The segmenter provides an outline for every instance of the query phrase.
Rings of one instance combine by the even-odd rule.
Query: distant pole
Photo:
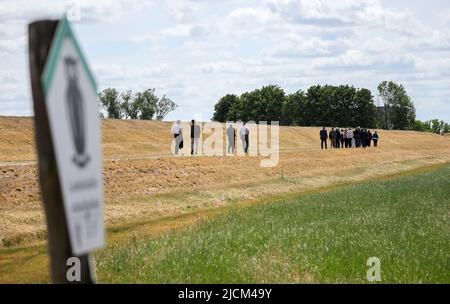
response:
[[[52,283],[95,283],[95,271],[91,264],[91,259],[90,255],[76,256],[72,254],[63,202],[62,193],[57,168],[54,149],[47,112],[45,96],[41,78],[51,46],[53,38],[57,28],[58,21],[54,20],[44,20],[31,23],[28,28],[29,38],[29,60],[34,112],[35,137],[39,161],[39,178],[46,216],[48,236],[48,248],[50,259],[50,267]],[[70,257],[76,257],[80,260],[81,270],[80,268],[81,281],[69,282],[67,278],[67,272],[70,266],[65,265]]]

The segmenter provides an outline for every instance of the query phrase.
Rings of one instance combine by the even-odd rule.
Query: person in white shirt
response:
[[[350,148],[354,146],[353,141],[354,134],[351,128],[350,127],[346,133],[347,146]]]
[[[245,123],[244,122],[240,128],[240,135],[243,147],[245,153],[247,153],[248,147],[248,140],[246,140],[246,136],[248,139],[248,130]]]
[[[181,121],[179,120],[178,119],[176,123],[172,128],[172,133],[174,137],[175,141],[175,154],[178,155],[179,150],[183,148],[183,129],[181,125]]]

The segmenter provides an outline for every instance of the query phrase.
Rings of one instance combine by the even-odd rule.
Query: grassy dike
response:
[[[208,210],[193,210],[187,214],[130,222],[108,228],[108,246],[96,254],[99,282],[327,282],[364,282],[366,254],[350,249],[350,253],[332,255],[330,249],[348,243],[355,248],[354,242],[366,247],[375,244],[368,252],[382,259],[383,282],[449,282],[449,224],[449,197],[445,182],[449,180],[450,164],[439,164],[379,177],[369,182],[359,182],[352,186],[345,182],[304,191],[273,195]],[[9,248],[0,248],[0,283],[49,283],[47,250],[45,240],[33,244]],[[348,219],[356,208],[368,213],[365,217],[370,219],[372,215],[382,212],[385,225],[397,227],[395,231],[390,228],[378,229],[383,223],[372,220],[376,225],[367,224],[362,228],[354,223],[350,225]],[[399,202],[393,200],[389,203],[371,197],[382,196],[399,200],[404,198],[396,189],[398,183],[402,184],[412,179],[412,184],[402,186],[403,191],[416,198],[408,203],[414,206],[413,210],[397,208],[396,215],[387,210]],[[414,250],[406,252],[413,260],[405,260],[402,254],[405,250],[397,237],[390,234],[390,230],[403,236],[403,243],[414,240]],[[400,260],[400,264],[387,264],[385,258],[390,251]],[[352,191],[360,192],[361,187],[371,188],[364,197],[353,196]],[[392,273],[388,276],[388,268],[397,267],[402,274],[394,279]],[[402,223],[391,217],[401,214],[408,220]],[[341,269],[349,268],[348,260],[352,261],[350,275]],[[286,216],[293,217],[293,223],[286,225]],[[384,250],[383,243],[389,243],[389,251]],[[255,216],[265,217],[254,224]],[[335,272],[333,280],[326,272]],[[425,216],[414,212],[418,207]],[[329,251],[319,251],[326,245]],[[324,258],[328,266],[320,264]],[[376,189],[381,189],[375,195],[371,194]],[[262,244],[254,243],[259,237]],[[409,229],[397,228],[400,224]],[[317,272],[325,267],[330,270]],[[374,207],[382,208],[375,213]],[[340,218],[334,215],[344,213]],[[360,219],[365,214],[357,214]]]
[[[382,283],[450,283],[450,166],[437,170],[390,179],[360,183],[353,186],[332,188],[328,191],[275,201],[271,203],[232,209],[210,219],[201,220],[187,228],[173,230],[156,238],[132,238],[109,247],[96,255],[99,282],[186,283],[294,283],[299,282],[366,283],[366,262],[369,257],[378,257],[381,261]]]

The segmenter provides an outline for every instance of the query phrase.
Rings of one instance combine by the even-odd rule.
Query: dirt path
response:
[[[163,158],[176,157],[170,153],[165,153],[163,154],[153,154],[133,155],[129,156],[125,155],[121,155],[106,157],[103,159],[105,162],[120,161],[144,160],[159,159]],[[38,162],[35,160],[16,160],[14,161],[0,161],[0,167],[31,166],[36,166]],[[300,152],[313,151],[317,149],[311,148],[307,148],[305,149],[282,149],[278,150],[274,149],[273,152],[275,153]],[[197,155],[198,156],[183,156],[186,157],[202,157]]]

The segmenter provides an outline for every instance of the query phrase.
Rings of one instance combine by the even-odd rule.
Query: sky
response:
[[[186,0],[182,1],[132,0],[0,0],[0,115],[28,116],[33,115],[30,87],[27,48],[27,23],[38,19],[59,18],[68,12],[74,30],[101,89],[112,87],[122,91],[155,88],[158,95],[165,95],[178,104],[178,109],[167,116],[167,120],[189,120],[195,116],[207,121],[212,117],[214,105],[221,96],[229,93],[238,94],[272,84],[280,85],[288,94],[318,84],[347,84],[370,89],[377,104],[377,85],[384,80],[390,80],[403,84],[415,104],[418,119],[425,120],[436,118],[450,122],[450,2],[446,0],[339,0]]]

